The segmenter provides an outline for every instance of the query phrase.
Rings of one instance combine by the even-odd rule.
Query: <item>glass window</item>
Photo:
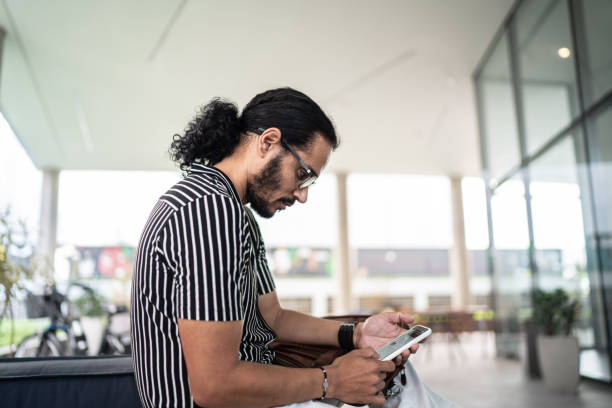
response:
[[[531,273],[528,254],[529,240],[524,185],[521,177],[517,176],[506,181],[494,191],[491,201],[493,236],[495,245],[494,258],[495,275],[497,294],[496,315],[501,326],[499,334],[496,338],[498,351],[503,355],[514,357],[519,357],[520,347],[520,327],[522,322],[526,317],[530,305],[529,294],[531,287]]]
[[[462,188],[466,246],[469,252],[468,263],[471,273],[470,289],[472,298],[472,303],[481,306],[491,307],[490,298],[492,288],[487,259],[489,243],[486,201],[485,184],[481,178],[469,178],[467,177],[462,180]]]
[[[581,353],[581,373],[585,374],[585,370],[589,370],[589,377],[601,379],[609,382],[612,381],[612,369],[609,358],[610,348],[607,349],[601,348],[596,348],[591,350],[587,350],[588,354]],[[608,314],[608,327],[612,327],[612,316],[609,312],[612,308],[612,236],[608,234],[599,240],[600,246],[599,253],[603,275],[603,284]]]
[[[585,42],[585,48],[580,52],[585,56],[581,60],[585,78],[584,85],[585,102],[587,106],[597,101],[606,93],[612,89],[612,54],[610,51],[610,38],[612,38],[612,3],[608,0],[589,0],[580,2],[579,11],[578,15],[582,14],[582,24],[578,25],[584,28]]]
[[[510,170],[520,164],[520,153],[519,149],[515,106],[509,60],[507,35],[503,35],[485,65],[476,82],[479,99],[481,119],[481,130],[483,137],[486,141],[486,157],[489,176],[494,184]]]
[[[594,119],[589,121],[589,143],[592,161],[591,166],[594,185],[594,193],[595,199],[597,224],[601,234],[612,234],[612,213],[609,208],[612,208],[612,189],[610,189],[610,180],[612,180],[612,106],[609,105],[605,111],[597,115]]]
[[[591,266],[596,262],[587,262],[588,252],[586,247],[583,211],[586,216],[590,216],[590,207],[583,202],[582,197],[588,194],[588,189],[580,184],[578,167],[584,165],[582,160],[577,160],[575,150],[575,140],[582,140],[580,132],[575,135],[569,135],[539,158],[530,167],[531,182],[530,188],[533,222],[535,254],[538,270],[538,286],[546,291],[561,287],[580,300],[581,308],[580,315],[575,325],[575,331],[581,348],[605,349],[607,343],[602,305],[600,281],[596,269]]]
[[[599,253],[603,276],[603,285],[607,310],[612,310],[612,214],[610,210],[612,206],[612,192],[610,181],[612,177],[612,104],[607,104],[603,111],[598,112],[595,117],[587,122],[588,137],[591,160],[591,171],[593,182],[593,190],[595,202],[597,237],[599,244]],[[612,315],[608,313],[608,326],[612,327]],[[608,365],[608,378],[612,378],[610,374],[610,368]]]
[[[520,75],[519,79],[522,99],[523,113],[525,124],[527,153],[534,153],[555,135],[568,125],[578,112],[577,93],[575,75],[575,55],[572,42],[567,1],[553,0],[531,0],[523,3],[518,11],[515,19],[516,39]]]

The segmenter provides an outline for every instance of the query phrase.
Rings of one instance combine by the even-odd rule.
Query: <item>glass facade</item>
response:
[[[583,93],[586,105],[590,106],[612,89],[612,56],[609,39],[612,38],[612,26],[610,18],[612,14],[612,3],[608,0],[589,0],[576,3],[576,18],[578,26],[583,32],[581,54],[581,64],[584,80]]]
[[[517,52],[519,89],[521,96],[522,115],[524,123],[527,153],[533,154],[555,135],[568,125],[578,112],[578,102],[575,69],[575,53],[572,52],[568,6],[567,1],[527,1],[520,7],[514,20],[515,48]]]
[[[591,160],[590,167],[590,173],[593,184],[594,202],[596,226],[591,238],[593,250],[599,255],[599,268],[601,272],[601,279],[600,283],[606,302],[602,304],[601,311],[607,318],[607,326],[609,331],[612,326],[612,317],[609,313],[612,309],[612,210],[612,192],[609,187],[612,179],[612,100],[608,100],[587,122],[589,151]],[[598,341],[597,353],[601,354],[605,348],[603,346],[605,337],[603,332]],[[608,378],[612,378],[611,368],[612,364],[600,368],[607,374]],[[610,333],[607,338],[610,345]]]
[[[495,248],[493,259],[496,276],[495,282],[496,294],[496,313],[499,331],[496,340],[498,353],[507,356],[518,357],[520,344],[520,327],[526,317],[527,310],[529,306],[529,291],[531,286],[532,274],[529,263],[529,236],[527,228],[527,217],[524,186],[519,176],[508,180],[495,190],[491,198],[491,206],[493,233]]]
[[[484,174],[487,179],[491,262],[498,329],[497,351],[499,355],[516,356],[521,353],[523,324],[531,312],[529,291],[536,288],[547,290],[562,288],[580,301],[581,309],[574,331],[580,346],[580,373],[585,376],[611,383],[611,337],[612,319],[608,312],[612,308],[612,191],[609,187],[612,174],[612,56],[608,45],[612,30],[612,3],[604,0],[525,0],[519,2],[495,39],[474,77],[477,92]],[[500,60],[504,60],[504,92],[491,98],[491,72],[500,78]],[[492,112],[505,111],[505,121],[495,121]],[[497,153],[494,146],[511,146],[502,153]]]
[[[478,85],[479,98],[483,102],[480,107],[481,111],[481,121],[487,135],[486,152],[487,158],[490,165],[488,169],[492,180],[496,180],[504,176],[511,168],[516,167],[520,164],[520,155],[518,142],[515,106],[511,78],[509,57],[507,43],[507,36],[503,36],[495,48],[487,65],[483,70],[477,81]]]

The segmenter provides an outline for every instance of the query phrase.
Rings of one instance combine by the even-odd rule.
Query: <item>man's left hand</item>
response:
[[[414,320],[412,316],[399,312],[385,312],[370,317],[364,322],[357,325],[355,329],[354,342],[357,348],[365,348],[370,347],[376,350],[380,348],[404,332]],[[403,364],[408,358],[411,353],[415,353],[420,345],[416,344],[406,350],[400,355],[393,360],[398,365]]]

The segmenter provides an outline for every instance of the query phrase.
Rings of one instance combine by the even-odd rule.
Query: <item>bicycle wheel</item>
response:
[[[27,337],[19,344],[13,357],[39,357],[62,356],[62,348],[59,343],[54,334],[46,332],[48,333],[41,333],[32,335]]]
[[[114,335],[110,334],[106,334],[103,339],[102,343],[100,347],[99,355],[120,355],[129,354],[125,347],[122,343],[119,338]]]

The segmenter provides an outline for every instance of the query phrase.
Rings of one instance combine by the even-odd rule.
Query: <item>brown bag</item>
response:
[[[277,340],[270,344],[270,348],[275,351],[275,359],[273,363],[281,366],[297,368],[313,368],[331,364],[337,358],[347,353],[343,348],[324,345],[314,345],[286,342]],[[356,323],[365,321],[370,316],[366,315],[350,315],[346,316],[331,316],[325,318],[350,323]],[[387,396],[394,384],[393,379],[403,370],[403,366],[399,366],[385,378],[385,386],[383,393]]]

